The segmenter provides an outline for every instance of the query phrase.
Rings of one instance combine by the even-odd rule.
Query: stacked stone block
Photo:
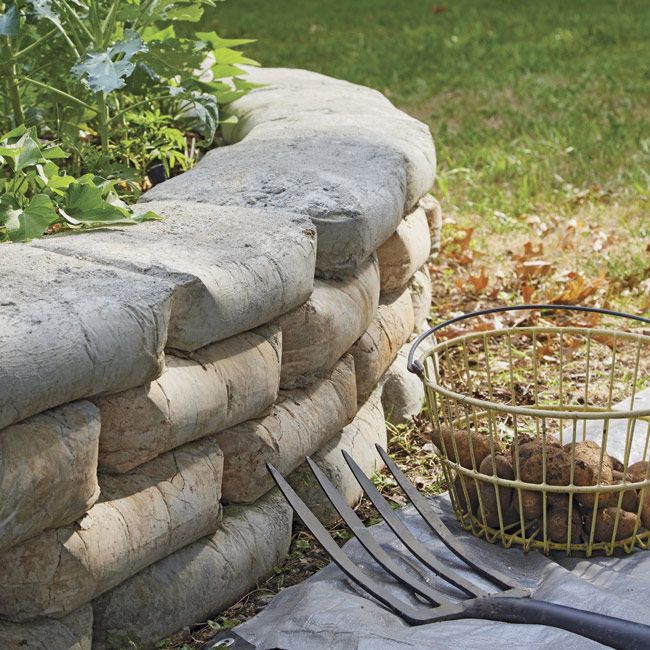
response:
[[[271,481],[265,463],[272,462],[325,521],[334,516],[321,491],[309,478],[303,458],[311,454],[352,506],[362,496],[341,455],[345,449],[370,476],[379,466],[374,444],[387,445],[386,420],[401,422],[420,410],[422,395],[420,382],[406,372],[406,349],[429,313],[431,294],[427,264],[435,246],[437,204],[425,195],[435,180],[435,151],[427,128],[394,108],[379,92],[302,70],[251,71],[251,80],[265,85],[233,104],[239,121],[228,134],[230,145],[210,152],[193,170],[151,189],[137,209],[158,211],[163,221],[11,245],[2,250],[6,287],[0,307],[0,647],[56,650],[152,646],[161,638],[226,608],[284,559],[289,545],[293,514]]]

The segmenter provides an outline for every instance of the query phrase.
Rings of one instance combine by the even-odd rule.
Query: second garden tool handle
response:
[[[597,613],[529,598],[489,597],[468,601],[463,616],[512,623],[545,625],[566,630],[614,648],[622,650],[645,650],[650,647],[650,626]]]

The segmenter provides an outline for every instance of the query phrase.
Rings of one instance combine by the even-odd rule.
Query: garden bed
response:
[[[0,614],[6,639],[32,638],[33,647],[90,648],[119,647],[131,642],[147,647],[181,628],[205,620],[237,600],[281,562],[289,550],[291,511],[272,487],[262,461],[273,461],[313,507],[322,507],[323,495],[304,479],[303,455],[312,454],[353,505],[361,496],[344,470],[340,450],[347,449],[370,475],[378,466],[373,443],[386,444],[385,418],[400,422],[419,411],[423,394],[418,381],[407,373],[403,348],[424,323],[430,307],[427,264],[441,223],[436,203],[423,197],[434,180],[435,156],[430,132],[374,91],[303,71],[277,69],[251,72],[250,79],[265,85],[231,105],[240,122],[227,136],[232,144],[211,151],[194,169],[150,190],[135,211],[154,209],[164,220],[74,234],[62,234],[6,247],[6,269],[12,288],[2,313],[0,383],[7,388],[0,398],[0,442],[13,456],[12,468],[38,462],[39,472],[25,475],[19,492],[8,490],[15,481],[11,469],[0,475],[5,513],[20,512],[21,528],[7,522],[1,530]],[[59,443],[27,459],[29,431],[37,426]],[[71,459],[64,450],[76,439],[84,450]],[[25,560],[38,556],[38,568]]]

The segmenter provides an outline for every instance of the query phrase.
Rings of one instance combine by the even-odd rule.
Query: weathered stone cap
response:
[[[312,293],[316,251],[315,230],[309,219],[285,210],[270,215],[261,210],[170,200],[137,205],[137,211],[154,210],[164,220],[136,226],[115,227],[81,234],[50,237],[33,242],[33,246],[94,261],[161,279],[173,286],[174,294],[167,346],[185,351],[192,351],[263,324],[303,303]],[[194,178],[189,173],[178,177],[185,183]]]
[[[326,277],[350,274],[378,248],[394,231],[404,215],[406,202],[406,172],[402,154],[390,147],[361,136],[345,137],[325,133],[321,136],[290,136],[268,140],[246,139],[239,143],[211,150],[196,167],[155,187],[143,196],[142,201],[185,199],[221,205],[266,208],[269,224],[274,224],[279,212],[293,211],[310,217],[316,227],[318,238],[316,269],[319,276]]]
[[[370,88],[305,70],[278,68],[261,68],[247,67],[247,79],[264,85],[233,103],[229,108],[238,118],[238,122],[225,131],[229,142],[239,141],[245,137],[265,139],[310,133],[328,134],[349,137],[362,134],[369,136],[375,143],[387,145],[403,154],[407,170],[407,202],[409,208],[434,185],[436,166],[436,152],[430,131],[426,125],[396,108],[383,94]]]
[[[264,84],[230,106],[240,121],[225,134],[231,145],[211,151],[195,169],[155,187],[143,197],[143,201],[165,198],[182,198],[219,204],[294,210],[311,217],[318,232],[317,276],[332,277],[350,274],[392,234],[403,216],[434,183],[436,162],[433,140],[427,127],[396,108],[377,91],[322,75],[300,70],[250,68],[249,79]]]
[[[0,428],[55,406],[87,396],[121,391],[140,385],[160,375],[164,364],[163,349],[167,336],[172,289],[168,282],[138,274],[41,250],[22,244],[7,244],[0,254],[3,284],[0,299]]]

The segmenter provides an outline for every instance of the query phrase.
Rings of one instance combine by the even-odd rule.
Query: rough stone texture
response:
[[[185,351],[194,350],[268,322],[303,303],[312,293],[316,245],[313,227],[309,219],[281,210],[270,216],[267,211],[211,206],[193,202],[171,200],[138,205],[137,210],[152,209],[165,219],[136,227],[128,226],[100,230],[79,235],[66,235],[39,240],[32,245],[97,261],[163,279],[175,287],[167,346]],[[194,186],[194,171],[175,178],[186,187],[183,198],[203,197],[201,186]],[[213,176],[230,179],[235,170],[220,168]],[[199,174],[208,185],[215,179]],[[259,170],[258,160],[250,163]],[[149,201],[153,198],[150,191],[146,196]]]
[[[395,425],[407,422],[414,416],[421,412],[425,397],[424,385],[419,377],[408,370],[407,363],[410,344],[406,344],[399,352],[396,358],[384,375],[382,382],[382,402],[386,420]]]
[[[321,277],[346,275],[352,272],[376,250],[395,230],[406,209],[406,174],[401,155],[394,150],[362,136],[317,135],[305,137],[289,133],[286,138],[275,139],[271,142],[247,139],[237,144],[211,150],[192,170],[158,185],[144,195],[143,201],[180,198],[221,205],[266,208],[267,229],[273,230],[278,215],[290,210],[310,217],[318,233],[316,268]]]
[[[231,105],[231,109],[240,119],[227,135],[230,141],[249,139],[271,139],[284,137],[288,134],[312,135],[328,133],[348,137],[362,134],[378,144],[385,145],[400,153],[407,171],[407,205],[411,205],[434,185],[436,164],[435,149],[427,126],[398,110],[380,93],[365,87],[304,70],[263,68],[248,68],[249,79],[266,86],[255,90]]]
[[[432,285],[429,268],[425,265],[415,273],[408,284],[411,295],[414,314],[415,329],[412,338],[419,333],[429,317],[432,303]]]
[[[335,364],[368,327],[377,309],[379,298],[379,269],[375,256],[366,261],[350,278],[342,280],[316,280],[314,292],[309,300],[299,308],[281,317],[278,321],[282,329],[282,361],[281,388],[290,389],[308,384],[331,369]]]
[[[356,412],[356,397],[354,367],[351,356],[347,355],[334,368],[329,377],[316,382],[304,389],[286,392],[282,395],[283,399],[273,407],[271,414],[264,418],[246,422],[232,429],[218,433],[214,437],[224,452],[224,473],[222,490],[224,499],[232,503],[251,503],[272,488],[274,484],[265,464],[270,461],[283,475],[287,475],[303,461],[305,456],[313,453],[352,420]]]
[[[369,328],[350,350],[354,358],[357,390],[357,398],[359,405],[366,401],[384,373],[394,360],[400,349],[408,340],[414,328],[413,306],[409,289],[405,288],[401,293],[388,294],[381,297],[378,311]]]
[[[170,309],[171,287],[164,282],[140,275],[42,251],[21,243],[2,247],[3,290],[0,299],[0,429],[54,406],[89,396],[120,391],[142,384],[160,375],[163,368],[163,349],[166,338]]]
[[[156,641],[169,635],[185,626],[204,621],[233,603],[282,562],[288,552],[291,533],[292,510],[276,488],[249,507],[225,507],[223,523],[217,532],[192,544],[149,567],[93,602],[95,619],[93,650],[102,650],[121,646],[127,638],[138,641],[145,648],[152,648]]]
[[[96,400],[101,412],[102,426],[99,444],[99,462],[101,470],[111,472],[125,472],[175,447],[258,416],[276,401],[280,379],[281,335],[279,327],[271,325],[227,339],[191,353],[185,358],[167,354],[167,369],[159,379],[144,386]]]
[[[429,258],[431,249],[431,243],[428,223],[424,209],[418,208],[403,219],[391,237],[378,248],[377,253],[380,268],[381,292],[386,293],[399,290],[406,286],[415,272],[426,263]]]
[[[136,472],[118,476],[105,475],[100,478],[103,501],[97,504],[74,526],[46,531],[31,539],[0,554],[0,617],[20,622],[40,616],[61,615],[72,611],[153,563],[216,529],[220,519],[220,487],[223,457],[214,440],[207,438],[170,452],[140,467]]]
[[[350,506],[356,506],[363,495],[362,489],[354,477],[342,455],[342,451],[348,452],[368,477],[384,465],[375,448],[376,442],[386,449],[387,443],[387,432],[381,400],[381,387],[378,387],[359,410],[353,421],[338,434],[324,445],[312,458],[324,472]],[[340,517],[331,505],[307,464],[303,464],[291,473],[288,480],[294,489],[321,521],[332,523]]]
[[[91,605],[88,604],[60,619],[51,619],[42,618],[26,623],[16,623],[0,621],[0,647],[4,650],[91,650],[92,640],[93,615]]]
[[[79,518],[95,503],[99,495],[97,479],[97,460],[100,425],[98,410],[90,402],[80,401],[47,411],[0,431],[0,550],[6,549],[48,528],[69,524]]]
[[[442,211],[439,203],[432,195],[426,194],[419,200],[419,205],[425,212],[429,226],[431,241],[431,259],[435,259],[440,251],[442,220]]]

